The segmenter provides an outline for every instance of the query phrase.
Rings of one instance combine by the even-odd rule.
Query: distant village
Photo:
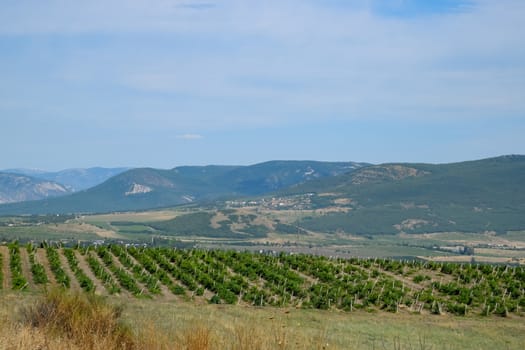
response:
[[[305,194],[282,197],[272,197],[255,200],[238,200],[226,201],[225,204],[228,209],[236,208],[257,207],[265,209],[278,210],[303,210],[312,208],[312,201],[313,193],[307,193]]]

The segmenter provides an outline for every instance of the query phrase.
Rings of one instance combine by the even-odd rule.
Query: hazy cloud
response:
[[[522,41],[525,30],[525,2],[521,0],[449,0],[437,1],[415,0],[392,1],[374,0],[279,0],[257,1],[220,0],[215,1],[167,0],[94,0],[85,2],[58,0],[20,0],[2,2],[0,17],[0,114],[14,130],[22,130],[36,121],[43,121],[57,131],[64,125],[84,130],[91,126],[95,135],[167,133],[163,140],[196,139],[197,134],[180,135],[185,130],[198,130],[206,135],[203,144],[211,140],[214,132],[244,132],[257,129],[294,128],[299,125],[348,125],[370,122],[370,129],[389,123],[407,126],[417,122],[445,123],[450,130],[460,121],[466,124],[486,121],[520,120],[525,115],[525,46]]]
[[[48,33],[50,42],[25,47],[27,54],[41,57],[39,71],[31,79],[36,80],[46,72],[42,85],[70,84],[82,87],[136,89],[134,113],[146,114],[146,105],[155,104],[149,94],[168,94],[199,102],[180,102],[185,113],[175,116],[184,124],[216,118],[251,119],[256,126],[271,115],[284,122],[324,118],[470,118],[521,113],[525,110],[525,101],[519,97],[524,88],[525,56],[522,34],[525,30],[525,4],[521,1],[443,1],[441,7],[422,1],[402,1],[385,6],[382,1],[361,2],[321,1],[210,2],[194,1],[97,0],[81,3],[56,0],[44,3],[40,1],[18,1],[4,4],[0,17],[0,34],[32,36],[37,44]],[[380,9],[393,9],[398,13],[405,7],[405,17],[384,17]],[[23,66],[17,63],[20,70],[12,79],[19,81]],[[436,16],[427,17],[428,12],[436,12]]]

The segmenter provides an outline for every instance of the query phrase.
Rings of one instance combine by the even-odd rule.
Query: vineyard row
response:
[[[398,312],[402,310],[418,313],[424,313],[465,315],[469,314],[496,315],[522,314],[525,307],[525,268],[520,266],[503,266],[406,261],[382,259],[332,259],[320,256],[283,254],[271,255],[219,250],[184,250],[165,248],[142,248],[114,245],[91,247],[63,248],[42,245],[38,248],[32,245],[20,246],[16,243],[0,247],[0,288],[25,291],[42,289],[46,285],[55,285],[68,289],[81,289],[88,293],[124,295],[141,298],[162,298],[166,300],[286,307],[336,309],[350,312],[359,309]]]

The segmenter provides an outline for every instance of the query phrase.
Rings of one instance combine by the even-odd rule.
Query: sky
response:
[[[101,0],[79,1],[57,0],[0,0],[0,168],[34,168],[48,170],[97,166],[119,166],[169,168],[181,165],[249,164],[278,159],[381,162],[418,162],[441,163],[484,158],[506,154],[525,154],[525,0],[262,0]]]

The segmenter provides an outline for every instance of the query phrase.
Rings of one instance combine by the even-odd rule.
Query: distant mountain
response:
[[[283,161],[272,161],[250,166],[185,166],[167,170],[144,168],[129,170],[113,177],[101,184],[90,189],[78,192],[65,197],[30,203],[22,203],[0,206],[0,214],[24,214],[90,212],[100,212],[150,209],[224,197],[255,195],[263,194],[314,179],[338,175],[353,171],[369,164],[350,162]]]
[[[124,167],[118,168],[110,168],[95,167],[84,169],[85,168],[68,169],[55,172],[48,172],[40,170],[30,169],[9,169],[2,171],[8,173],[12,173],[26,175],[59,183],[68,187],[73,191],[79,191],[93,187],[105,181],[110,178],[123,172],[129,169]]]
[[[71,190],[64,186],[55,182],[39,179],[24,175],[5,173],[0,172],[0,204],[17,202],[38,200],[41,199],[66,195],[71,193]]]
[[[340,208],[321,215],[309,217],[298,223],[301,227],[315,231],[356,233],[360,234],[383,233],[390,234],[402,232],[413,233],[454,231],[471,232],[493,231],[498,233],[515,230],[525,230],[525,156],[512,155],[481,160],[439,165],[425,164],[386,164],[370,166],[339,176],[311,181],[284,191],[280,195],[287,196],[304,193],[313,193],[311,200],[314,208]]]
[[[241,167],[228,172],[223,180],[228,185],[232,187],[239,194],[259,195],[307,182],[311,180],[335,176],[351,172],[370,164],[364,163],[349,162],[343,163],[324,162],[304,161],[270,161],[246,167]]]

